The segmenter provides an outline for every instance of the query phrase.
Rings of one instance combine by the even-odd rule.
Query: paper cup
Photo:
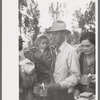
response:
[[[47,95],[47,91],[48,93],[47,89],[40,89],[40,91],[39,95],[42,97],[46,97]]]
[[[42,88],[40,84],[36,84],[33,89],[33,93],[39,95],[40,91],[40,88]]]
[[[91,81],[91,76],[86,75],[82,75],[80,81],[81,84],[85,85],[89,85]]]

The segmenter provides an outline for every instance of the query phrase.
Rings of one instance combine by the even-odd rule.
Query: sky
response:
[[[69,30],[71,30],[72,24],[71,24],[73,16],[72,13],[73,15],[74,11],[80,8],[81,8],[83,12],[84,12],[86,8],[86,4],[90,4],[89,3],[91,0],[34,0],[37,1],[39,6],[40,14],[39,26],[41,26],[41,31],[44,31],[44,29],[50,27],[52,24],[52,19],[51,21],[50,16],[48,12],[49,10],[49,6],[52,1],[54,4],[58,1],[58,2],[66,4],[67,9],[65,9],[63,10],[66,11],[67,10],[67,15],[63,17],[62,18],[61,20],[65,21],[66,25]],[[92,0],[93,1],[95,0]]]

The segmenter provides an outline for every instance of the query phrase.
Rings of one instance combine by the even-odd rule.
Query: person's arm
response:
[[[80,79],[80,71],[79,58],[76,51],[73,51],[69,53],[69,56],[67,60],[66,61],[67,65],[69,68],[69,76],[67,77],[66,78],[64,81],[60,82],[61,88],[69,88],[76,85],[79,81]]]
[[[79,98],[80,92],[78,89],[75,89],[74,92],[74,99],[77,100]]]
[[[90,75],[92,76],[91,81],[91,83],[95,83],[95,78],[96,80],[95,75],[95,74]]]
[[[79,82],[80,78],[80,69],[79,62],[79,58],[75,50],[73,53],[72,51],[69,55],[69,57],[66,62],[69,67],[69,74],[68,78],[67,76],[65,80],[59,83],[51,83],[46,85],[46,87],[50,89],[51,90],[56,90],[54,89],[58,90],[57,89],[69,88],[74,86]]]
[[[26,88],[27,88],[33,85],[34,84],[32,83],[36,81],[36,76],[34,72],[30,75],[28,75],[25,73],[20,71],[19,75],[21,79],[21,87]]]

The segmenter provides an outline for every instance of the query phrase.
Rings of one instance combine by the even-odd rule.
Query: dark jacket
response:
[[[33,48],[25,52],[25,57],[29,59],[33,62],[34,62],[36,70],[37,71],[35,71],[37,75],[37,79],[39,83],[46,82],[48,81],[49,83],[51,81],[52,73],[53,75],[54,63],[54,57],[53,59],[54,54],[50,52],[52,51],[51,50],[49,47],[48,50],[47,50],[43,53],[40,52],[38,48]]]
[[[94,83],[90,83],[88,88],[86,85],[81,85],[83,84],[79,83],[74,87],[79,90],[80,90],[81,94],[83,92],[91,92],[95,93],[95,84]],[[80,58],[79,60],[80,64],[81,75],[83,75],[84,74],[83,69],[84,55],[84,53],[81,53]],[[95,62],[93,62],[93,64],[94,66],[90,68],[90,72],[88,74],[90,73],[95,74]],[[93,67],[94,67],[94,68],[93,69]]]

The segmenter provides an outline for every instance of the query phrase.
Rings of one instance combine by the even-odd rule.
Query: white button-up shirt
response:
[[[54,79],[56,83],[60,83],[62,89],[63,88],[69,88],[70,90],[68,91],[72,90],[70,89],[77,84],[80,78],[80,72],[79,59],[78,55],[75,49],[70,45],[66,42],[62,42],[64,43],[60,46],[59,50],[60,50],[59,54],[57,54],[56,59],[54,73]]]

